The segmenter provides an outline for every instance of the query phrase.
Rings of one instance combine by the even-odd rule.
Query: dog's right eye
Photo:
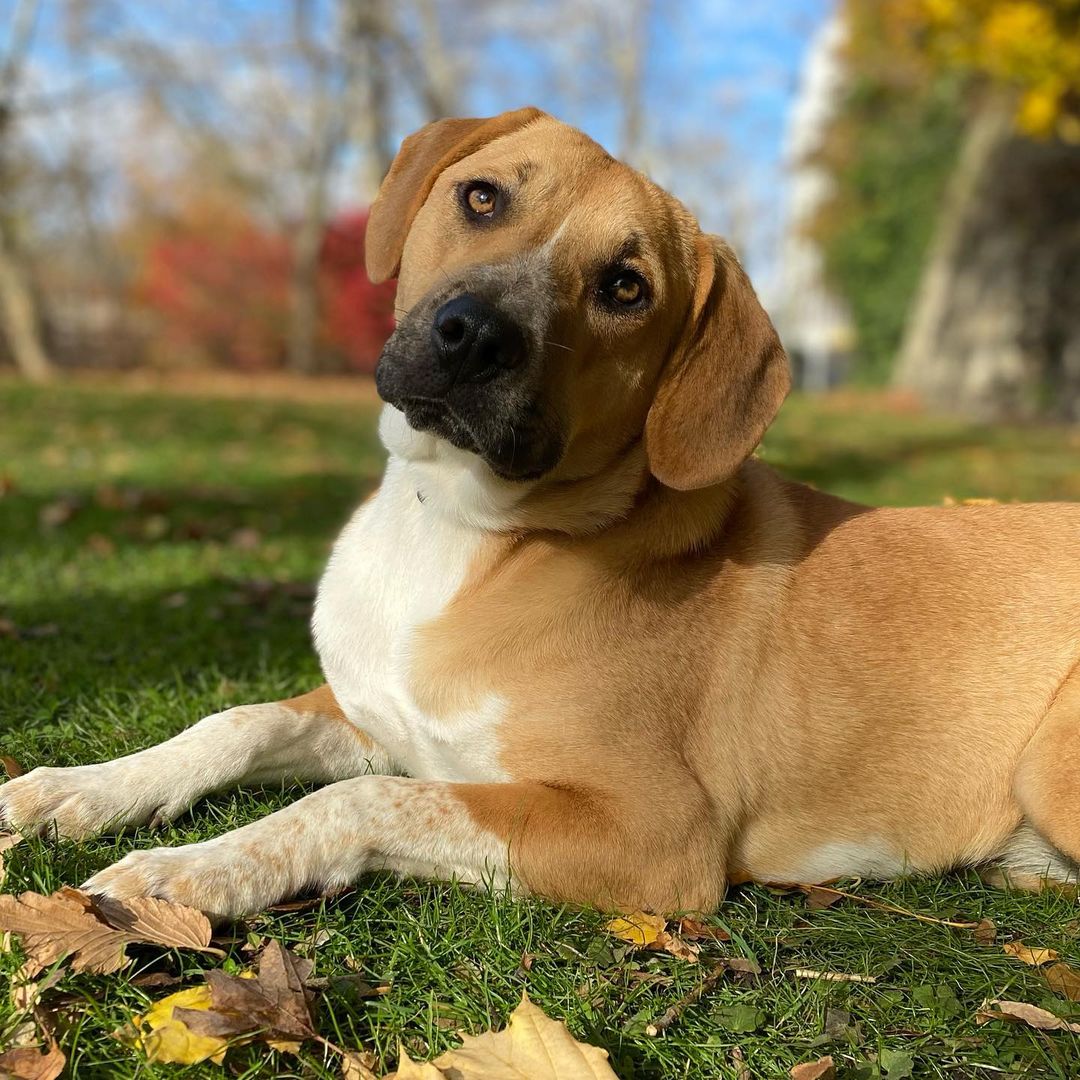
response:
[[[462,205],[472,218],[480,220],[490,220],[500,208],[501,200],[499,190],[491,183],[480,181],[473,181],[463,186],[460,193]]]

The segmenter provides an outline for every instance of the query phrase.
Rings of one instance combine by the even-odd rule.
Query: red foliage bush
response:
[[[204,206],[182,221],[175,221],[146,245],[134,286],[139,303],[154,317],[153,351],[157,359],[172,363],[182,361],[252,370],[283,367],[287,359],[291,254],[288,239],[237,213],[234,206],[226,212],[207,213]],[[372,285],[363,269],[363,247],[367,211],[345,213],[327,227],[320,250],[319,293],[320,318],[318,345],[323,370],[371,372],[393,324],[393,284]]]
[[[342,215],[330,223],[325,233],[320,254],[322,307],[322,330],[326,346],[342,355],[349,369],[366,372],[373,371],[384,343],[394,327],[394,283],[373,284],[366,275],[363,256],[368,211],[356,211]]]

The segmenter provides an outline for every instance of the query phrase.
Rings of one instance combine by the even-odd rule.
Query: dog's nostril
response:
[[[465,326],[463,320],[457,317],[449,316],[439,321],[438,331],[443,340],[448,344],[455,345],[463,341],[465,334]]]

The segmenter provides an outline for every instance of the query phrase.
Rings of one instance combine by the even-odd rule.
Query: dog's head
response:
[[[374,203],[368,224],[366,260],[370,278],[378,282],[398,275],[398,326],[382,353],[376,376],[380,395],[404,415],[410,431],[428,433],[476,456],[504,481],[590,477],[642,440],[649,469],[664,484],[681,490],[712,485],[730,476],[753,450],[789,389],[788,363],[775,332],[731,250],[720,239],[704,235],[685,207],[581,133],[532,108],[485,119],[451,119],[432,123],[405,141]]]

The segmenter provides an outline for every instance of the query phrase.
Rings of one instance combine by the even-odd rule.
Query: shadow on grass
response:
[[[51,549],[75,549],[94,537],[100,547],[102,537],[110,550],[149,546],[164,541],[230,541],[238,529],[258,529],[261,540],[286,542],[297,539],[325,537],[329,543],[351,512],[378,483],[378,474],[319,473],[262,482],[247,481],[241,486],[165,486],[103,485],[65,488],[63,495],[14,492],[0,502],[0,533],[4,538],[4,555],[10,556],[21,550],[45,554]]]

